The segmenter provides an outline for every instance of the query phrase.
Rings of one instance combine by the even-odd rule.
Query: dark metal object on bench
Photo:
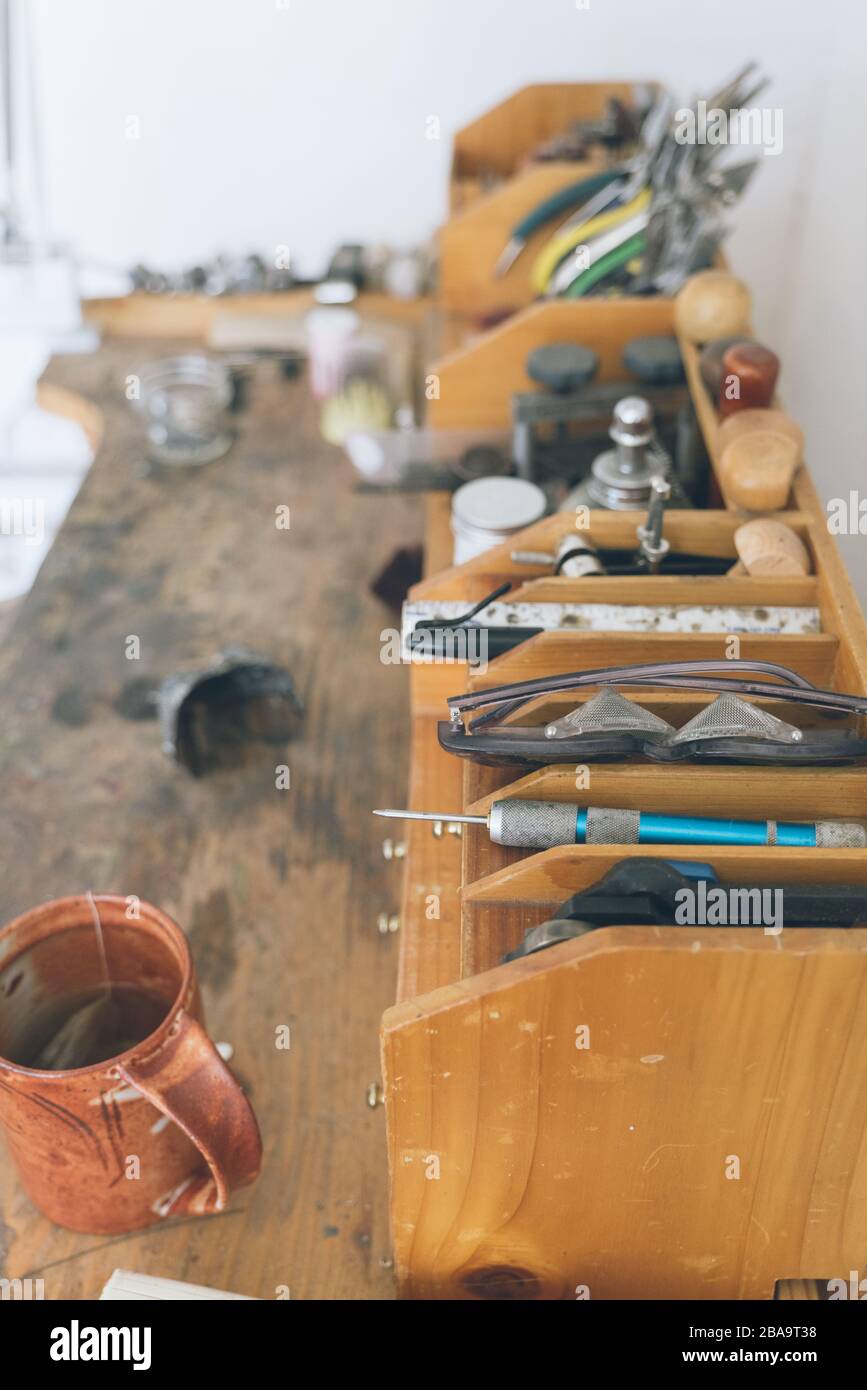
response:
[[[810,884],[764,885],[720,884],[714,869],[708,864],[689,864],[636,855],[619,862],[586,891],[573,895],[557,911],[554,917],[526,931],[523,943],[503,957],[503,963],[523,957],[604,926],[625,925],[652,925],[763,926],[762,920],[688,923],[677,921],[687,892],[706,898],[710,889],[721,889],[740,912],[741,905],[752,908],[764,892],[781,893],[782,928],[825,927],[848,928],[867,923],[867,887],[859,884]]]

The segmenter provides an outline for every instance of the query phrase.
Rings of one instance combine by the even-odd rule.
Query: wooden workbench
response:
[[[227,456],[201,470],[149,471],[123,388],[126,375],[180,342],[110,337],[95,355],[52,361],[41,398],[75,413],[100,441],[96,459],[32,590],[0,648],[0,782],[3,786],[0,921],[51,897],[90,890],[140,895],[169,912],[190,936],[212,1037],[232,1042],[235,1068],[255,1104],[264,1139],[263,1174],[218,1217],[180,1220],[112,1240],[57,1229],[32,1209],[0,1145],[0,1276],[44,1278],[46,1298],[95,1298],[116,1266],[266,1298],[288,1285],[292,1298],[387,1299],[392,1295],[383,1112],[366,1106],[366,1086],[378,1076],[377,1023],[395,993],[396,937],[378,933],[377,915],[399,905],[400,865],[384,861],[372,806],[398,801],[406,781],[406,674],[380,662],[380,632],[397,621],[368,591],[368,582],[396,547],[420,538],[423,512],[417,498],[355,495],[349,464],[319,438],[316,409],[303,383],[283,382],[269,365],[256,369],[236,444]],[[248,769],[195,780],[163,755],[157,723],[130,717],[144,687],[229,645],[245,645],[289,667],[306,707],[302,731],[289,747]],[[287,761],[292,790],[275,791],[273,765]],[[291,1025],[291,1050],[275,1048],[275,1028]],[[274,509],[291,506],[290,531],[276,529]],[[141,638],[141,660],[126,659],[128,636]]]

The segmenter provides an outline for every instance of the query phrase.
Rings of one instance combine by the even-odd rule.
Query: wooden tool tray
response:
[[[499,311],[523,308],[536,297],[528,276],[538,252],[566,217],[565,213],[532,234],[519,260],[501,279],[494,278],[494,266],[515,225],[545,199],[612,162],[603,149],[594,147],[585,161],[549,160],[530,163],[528,158],[541,143],[566,130],[572,123],[602,117],[608,98],[615,97],[628,102],[639,85],[656,92],[658,84],[614,81],[598,83],[538,84],[521,89],[457,132],[454,142],[450,182],[450,217],[438,232],[440,301],[444,311],[469,319]],[[620,163],[624,155],[613,156]]]
[[[484,828],[408,823],[398,1004],[384,1016],[383,1047],[396,1268],[403,1293],[426,1298],[590,1297],[770,1298],[789,1281],[824,1281],[862,1267],[867,1247],[867,1153],[862,1142],[865,1096],[863,1050],[867,1037],[867,929],[789,929],[774,937],[752,928],[608,927],[504,965],[501,957],[572,894],[590,885],[635,848],[592,844],[529,852],[492,844]],[[635,661],[727,656],[725,635],[551,631],[540,634],[474,672],[463,663],[413,663],[410,670],[412,725],[411,807],[483,813],[496,796],[513,796],[708,816],[867,821],[867,781],[862,767],[702,767],[637,761],[591,765],[589,786],[570,763],[526,771],[469,764],[440,750],[435,734],[448,695],[526,678]],[[807,545],[813,572],[805,578],[666,577],[570,579],[512,561],[513,550],[549,552],[575,524],[572,514],[556,514],[463,565],[428,574],[410,598],[477,602],[507,577],[516,584],[509,601],[815,605],[822,631],[806,636],[740,636],[740,656],[780,662],[824,687],[867,692],[867,630],[806,468],[795,479],[789,511],[776,513]],[[538,341],[579,340],[601,352],[604,372],[617,377],[622,343],[639,332],[671,332],[670,306],[660,301],[534,306],[437,365],[442,390],[431,417],[442,426],[506,424],[511,391],[526,387],[522,363]],[[641,846],[640,854],[711,863],[726,883],[867,883],[866,850]],[[736,558],[733,535],[747,514],[727,509],[669,512],[665,532],[674,549]],[[640,514],[593,511],[588,534],[600,546],[633,547]],[[641,704],[681,724],[713,697],[648,689],[636,692]],[[715,413],[700,381],[695,351],[682,343],[691,390],[714,467],[718,465]],[[516,718],[544,722],[579,703],[574,694],[545,698]],[[431,552],[447,554],[447,505],[429,507]],[[792,719],[792,706],[768,701],[768,711]],[[795,722],[810,726],[818,718],[798,706]],[[592,1039],[586,1049],[575,1041],[584,1026]]]
[[[518,175],[533,152],[540,144],[565,131],[572,123],[602,118],[607,100],[614,97],[628,103],[639,86],[654,86],[648,82],[611,80],[597,83],[547,83],[526,85],[455,132],[450,177],[450,211],[454,213],[467,208],[489,190]],[[557,167],[565,173],[575,170],[576,161],[561,161]],[[508,236],[508,222],[503,240]]]

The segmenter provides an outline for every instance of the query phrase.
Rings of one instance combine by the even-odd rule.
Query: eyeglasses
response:
[[[658,761],[815,764],[849,762],[867,758],[867,740],[851,729],[835,732],[802,730],[742,698],[745,694],[768,700],[793,702],[834,714],[867,714],[867,697],[820,689],[790,669],[770,662],[699,660],[603,668],[511,684],[448,698],[452,721],[438,725],[440,745],[448,751],[484,763],[504,764],[613,759],[639,755]],[[678,729],[618,691],[623,686],[718,692],[718,698]],[[499,726],[502,719],[539,697],[588,687],[600,686],[598,694],[561,718],[540,727]],[[483,713],[465,727],[463,714],[487,707]],[[744,679],[756,673],[775,680]],[[724,668],[734,675],[713,675]]]

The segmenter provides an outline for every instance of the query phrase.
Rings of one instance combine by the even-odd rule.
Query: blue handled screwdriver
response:
[[[373,811],[376,815],[393,818],[486,826],[494,843],[533,850],[573,844],[665,844],[853,848],[867,847],[867,830],[858,822],[821,821],[810,823],[796,823],[770,820],[748,821],[648,813],[635,810],[577,806],[573,804],[508,798],[494,801],[487,816],[384,809]]]

